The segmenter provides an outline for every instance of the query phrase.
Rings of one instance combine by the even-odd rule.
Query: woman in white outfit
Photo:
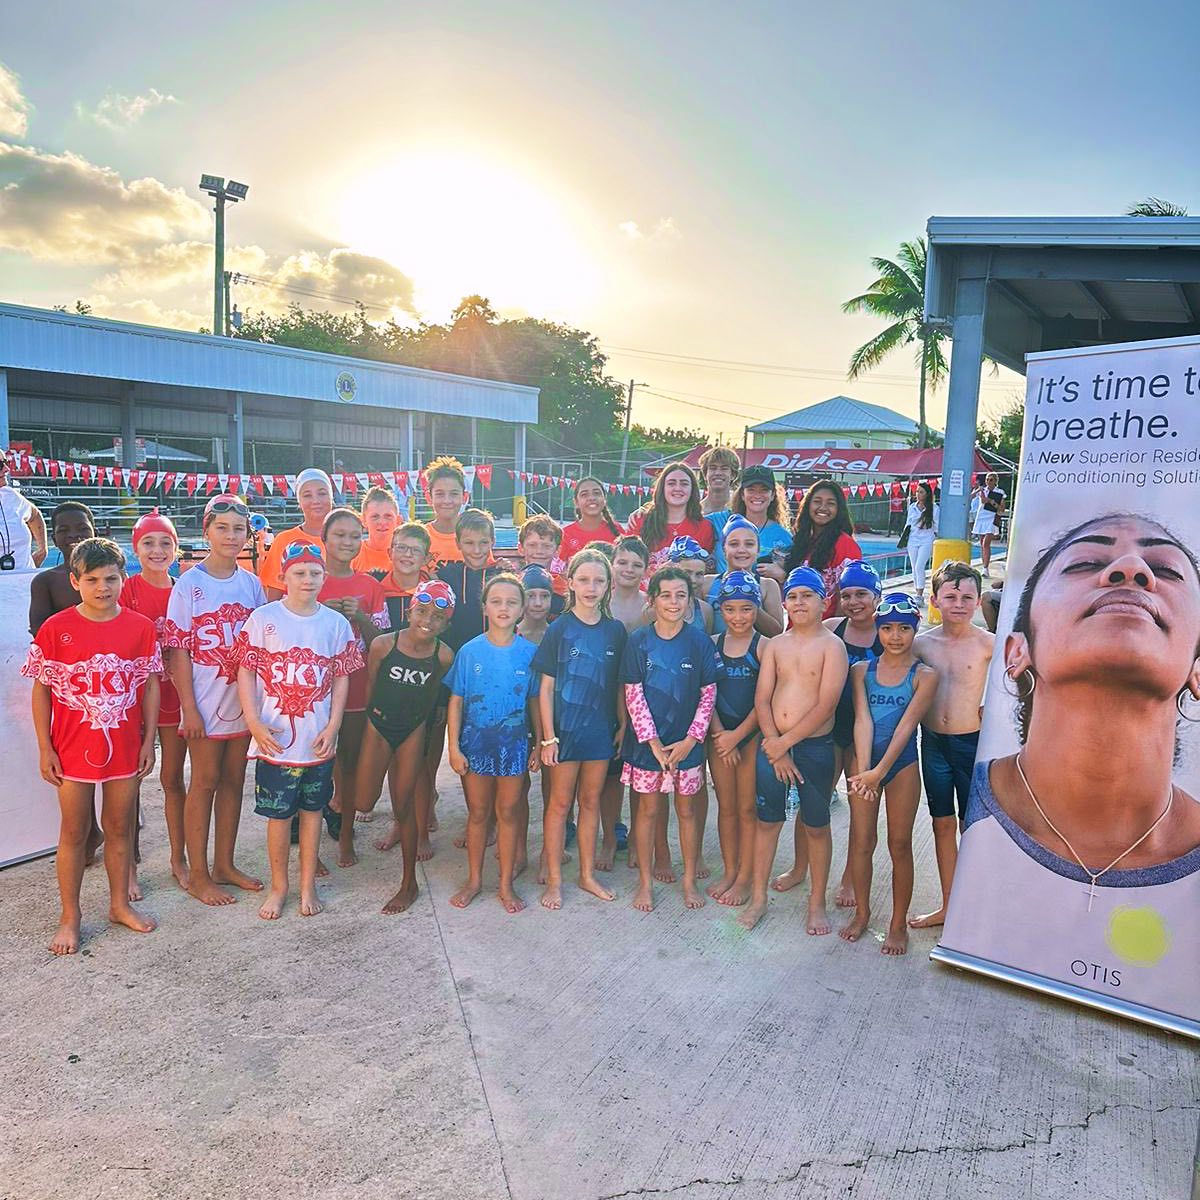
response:
[[[940,508],[935,502],[932,488],[924,481],[918,484],[917,499],[908,507],[909,538],[907,548],[913,575],[913,581],[918,603],[923,604],[926,574],[937,533]]]

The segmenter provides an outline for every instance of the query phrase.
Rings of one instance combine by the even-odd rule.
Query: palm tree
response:
[[[926,327],[923,320],[926,264],[926,244],[924,237],[901,243],[895,260],[873,257],[872,266],[880,274],[866,292],[842,304],[842,311],[849,314],[866,313],[892,322],[884,330],[855,350],[850,358],[848,378],[852,380],[877,367],[896,348],[917,343],[916,359],[920,369],[918,449],[925,448],[927,440],[926,405],[926,387],[937,389],[949,370],[941,347],[947,334]]]
[[[1156,197],[1151,196],[1127,208],[1125,215],[1144,217],[1188,217],[1187,209]]]

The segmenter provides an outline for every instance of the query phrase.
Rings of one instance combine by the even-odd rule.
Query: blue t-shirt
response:
[[[509,646],[496,646],[483,634],[468,641],[456,655],[449,679],[450,692],[464,699],[460,748],[474,774],[494,776],[510,776],[524,774],[528,764],[530,730],[526,703],[535,692],[538,678],[531,665],[537,648],[525,638],[517,636]]]
[[[621,677],[623,684],[641,684],[661,742],[666,746],[685,738],[696,714],[702,689],[717,681],[717,654],[713,641],[700,629],[686,623],[672,639],[661,639],[652,625],[639,628],[629,634],[622,660]],[[623,760],[639,769],[658,771],[660,766],[648,746],[639,742],[631,721],[627,728],[622,748]],[[686,768],[699,766],[703,762],[704,746],[701,740],[679,766]]]
[[[706,515],[705,519],[709,521],[714,529],[716,552],[720,553],[721,538],[725,525],[733,514],[731,509],[724,509]]]
[[[613,738],[617,725],[617,696],[618,678],[626,637],[625,625],[612,618],[603,618],[595,625],[586,624],[573,612],[567,612],[550,625],[533,659],[533,670],[556,679],[554,695],[554,734],[560,739],[558,753],[560,761],[584,761],[607,760],[613,758]]]
[[[793,542],[793,535],[777,521],[768,520],[759,531],[759,554],[760,558],[769,554],[776,549],[790,550]],[[724,574],[728,568],[725,558],[721,539],[719,533],[714,553],[719,574]]]

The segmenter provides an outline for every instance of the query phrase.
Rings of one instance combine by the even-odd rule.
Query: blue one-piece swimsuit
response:
[[[914,664],[899,684],[889,686],[879,682],[877,675],[878,660],[872,658],[867,665],[864,681],[866,695],[873,723],[871,765],[873,769],[886,753],[897,727],[913,698],[915,691],[915,678],[919,664]],[[885,786],[904,768],[918,761],[917,729],[915,725],[909,739],[881,782]]]

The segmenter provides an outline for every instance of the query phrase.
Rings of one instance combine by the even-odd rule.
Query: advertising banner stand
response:
[[[1022,451],[1006,574],[978,749],[946,924],[932,959],[1200,1039],[1200,352],[1200,338],[1181,338],[1029,355]]]

